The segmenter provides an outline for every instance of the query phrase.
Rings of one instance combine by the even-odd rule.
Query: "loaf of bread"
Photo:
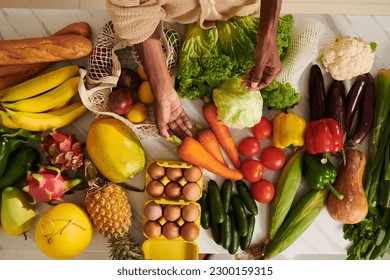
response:
[[[55,36],[51,36],[38,38],[34,38],[10,40],[0,40],[0,65],[7,65],[24,64],[48,62],[54,62],[77,59],[87,56],[92,52],[93,44],[90,39],[80,35],[57,35]]]
[[[57,62],[41,62],[43,63],[22,64],[4,65],[0,65],[0,90],[13,86],[17,84],[25,81],[33,77],[46,69]],[[80,35],[90,39],[92,32],[90,25],[86,22],[74,22],[62,28],[53,34],[51,36],[64,35]]]

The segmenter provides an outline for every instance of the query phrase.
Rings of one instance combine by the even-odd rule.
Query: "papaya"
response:
[[[86,141],[86,146],[87,152],[91,160],[96,166],[100,173],[109,180],[116,183],[122,183],[129,179],[131,179],[145,168],[145,154],[141,142],[131,129],[121,121],[113,118],[102,118],[92,122],[89,128]]]

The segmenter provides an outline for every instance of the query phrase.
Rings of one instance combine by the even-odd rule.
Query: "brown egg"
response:
[[[161,179],[165,174],[165,169],[164,167],[159,165],[155,162],[154,162],[150,164],[148,168],[148,172],[149,176],[153,179]]]
[[[182,192],[183,197],[187,200],[194,201],[199,199],[201,192],[199,185],[196,183],[190,182],[185,185],[184,186]]]
[[[179,232],[180,228],[178,224],[175,222],[168,222],[163,225],[162,230],[163,235],[168,239],[174,239],[178,237],[179,236]]]
[[[192,167],[185,169],[184,170],[184,178],[189,182],[196,182],[201,178],[202,174],[202,170],[197,166],[193,165]]]
[[[189,241],[193,241],[197,239],[199,235],[199,227],[193,222],[187,222],[182,225],[180,230],[180,234],[184,240]]]
[[[172,181],[178,181],[183,175],[182,169],[180,168],[167,168],[166,170],[166,174],[168,178]]]
[[[181,215],[181,207],[178,205],[169,204],[164,207],[163,214],[165,218],[169,221],[175,221],[179,219]]]
[[[179,198],[181,195],[182,186],[177,182],[173,181],[170,181],[165,187],[165,193],[169,198],[174,199]]]
[[[162,215],[163,210],[161,205],[153,201],[152,201],[145,205],[144,209],[144,213],[145,217],[149,220],[154,221],[158,220]]]
[[[146,189],[149,195],[155,198],[158,197],[160,197],[164,192],[164,186],[160,181],[156,180],[153,180],[149,182]]]
[[[144,225],[144,231],[146,235],[150,238],[155,238],[160,236],[161,234],[161,226],[158,222],[154,221],[147,221]]]
[[[185,205],[182,209],[182,213],[181,215],[186,222],[192,222],[196,220],[199,216],[199,210],[197,206],[195,204],[191,203],[187,205]]]

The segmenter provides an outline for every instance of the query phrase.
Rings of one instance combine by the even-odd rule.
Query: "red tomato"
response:
[[[283,150],[279,148],[272,146],[270,146],[263,150],[263,151],[261,155],[261,160],[265,168],[267,168],[273,170],[277,170],[281,169],[284,165],[286,160],[286,157]]]
[[[258,140],[254,137],[247,137],[243,139],[242,139],[240,143],[239,144],[239,152],[243,155],[247,157],[251,157],[259,153],[261,148],[261,146]]]
[[[269,181],[264,179],[262,179],[252,185],[251,190],[251,194],[253,198],[257,201],[261,203],[267,203],[271,202],[274,197],[275,191],[274,185]]]
[[[259,139],[263,139],[267,138],[272,135],[273,130],[273,126],[271,121],[264,117],[262,117],[260,121],[260,122],[253,126],[252,130],[255,138]]]
[[[259,181],[262,177],[264,172],[264,168],[263,164],[259,161],[254,159],[249,159],[245,161],[244,161],[241,166],[241,171],[243,175],[244,179],[245,179],[249,182],[255,182]]]

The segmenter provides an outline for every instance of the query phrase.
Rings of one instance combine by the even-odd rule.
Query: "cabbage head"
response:
[[[242,81],[241,77],[235,76],[223,82],[217,87],[213,89],[213,100],[217,108],[218,119],[230,128],[240,129],[245,128],[252,127],[259,122],[262,116],[263,106],[263,100],[260,91],[248,91],[246,87],[241,85]]]

